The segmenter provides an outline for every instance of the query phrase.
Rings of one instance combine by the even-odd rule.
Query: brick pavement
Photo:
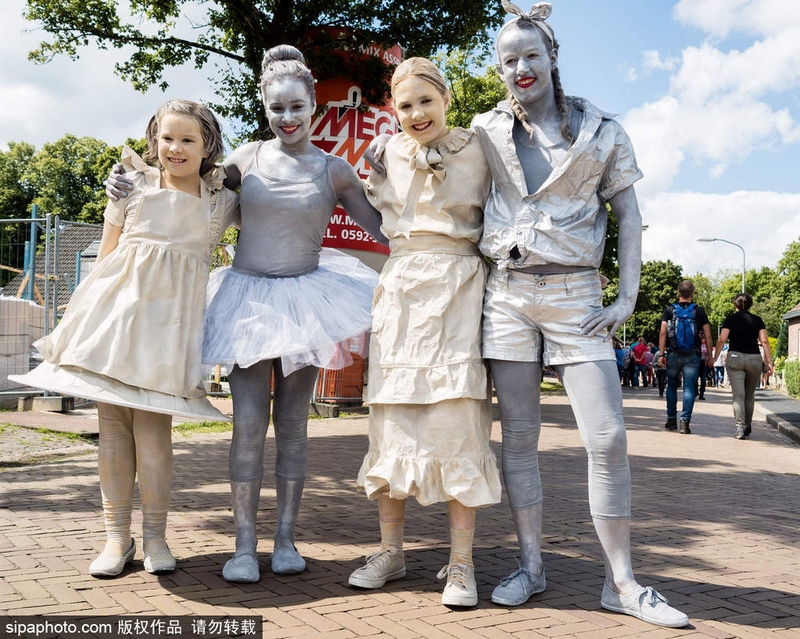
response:
[[[354,489],[354,480],[366,446],[366,417],[313,420],[310,424],[310,466],[296,544],[309,565],[303,575],[277,578],[270,573],[268,560],[274,515],[274,483],[265,479],[260,516],[262,579],[259,584],[227,584],[219,573],[234,546],[226,475],[229,434],[175,436],[176,478],[167,538],[179,561],[176,572],[158,577],[144,572],[140,552],[121,578],[94,580],[85,570],[104,544],[95,455],[2,470],[0,474],[0,615],[261,614],[265,637],[574,637],[593,639],[612,637],[800,637],[800,514],[798,508],[800,446],[761,421],[755,422],[752,440],[734,440],[729,391],[712,388],[696,407],[691,436],[663,431],[663,402],[652,389],[624,390],[634,488],[632,542],[635,572],[642,583],[655,586],[693,619],[691,628],[675,630],[656,628],[630,617],[604,611],[598,606],[603,570],[586,500],[585,456],[564,394],[545,397],[540,459],[546,495],[543,547],[549,588],[519,608],[509,609],[491,604],[490,593],[497,581],[515,568],[514,536],[506,503],[479,511],[475,555],[480,602],[473,610],[450,610],[440,605],[441,584],[434,577],[448,557],[446,514],[442,506],[423,508],[409,500],[406,528],[408,577],[375,592],[349,588],[346,578],[378,544],[376,508]],[[495,423],[493,439],[499,457],[500,425]],[[134,513],[134,529],[138,537],[140,514]],[[271,441],[267,451],[268,469],[274,452]]]

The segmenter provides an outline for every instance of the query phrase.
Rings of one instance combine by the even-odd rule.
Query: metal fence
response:
[[[31,218],[0,220],[0,404],[10,405],[21,395],[42,393],[23,388],[6,378],[12,374],[23,374],[38,365],[40,358],[32,343],[52,331],[79,283],[93,268],[102,235],[102,225],[61,220],[58,216],[40,216],[34,205]],[[352,365],[340,370],[320,370],[312,401],[321,403],[362,404],[366,369],[365,355],[366,335],[349,341],[348,346],[354,361]],[[231,264],[233,247],[221,246],[215,250],[212,260],[212,268]],[[225,387],[220,383],[220,371],[218,367],[208,375],[207,382],[215,389]]]
[[[32,346],[32,342],[53,330],[80,279],[86,276],[93,266],[102,233],[102,226],[61,220],[58,216],[38,216],[38,208],[34,205],[31,218],[0,220],[0,394],[16,396],[26,393],[6,377],[11,374],[23,374],[39,363],[38,353]]]

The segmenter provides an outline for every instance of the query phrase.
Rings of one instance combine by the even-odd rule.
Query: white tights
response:
[[[171,440],[171,416],[167,415],[102,403],[98,403],[99,433],[98,466],[107,539],[103,553],[121,557],[131,546],[131,514],[135,479],[138,474],[143,520],[143,542],[165,539],[167,517],[173,470],[173,454]]]

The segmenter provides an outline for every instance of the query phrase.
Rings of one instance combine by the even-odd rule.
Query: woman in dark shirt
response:
[[[762,372],[763,365],[770,375],[773,371],[770,348],[764,323],[762,318],[749,312],[752,302],[752,297],[744,292],[734,297],[734,305],[737,311],[725,318],[714,352],[715,359],[719,356],[726,341],[730,340],[726,366],[733,395],[733,407],[736,427],[735,434],[736,439],[745,439],[751,432],[751,424],[754,407],[755,390]],[[759,344],[763,350],[762,356]]]

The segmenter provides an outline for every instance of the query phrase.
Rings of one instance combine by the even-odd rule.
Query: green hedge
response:
[[[792,359],[785,362],[784,369],[784,376],[787,392],[794,397],[800,397],[800,361]]]

